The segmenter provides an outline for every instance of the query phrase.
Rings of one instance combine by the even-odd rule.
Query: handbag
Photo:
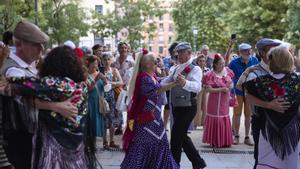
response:
[[[107,101],[104,97],[105,96],[100,95],[100,94],[99,90],[97,86],[95,86],[97,93],[99,97],[99,110],[100,114],[106,114],[110,112],[110,107]]]
[[[116,105],[116,109],[120,111],[127,111],[126,98],[127,100],[127,91],[123,90],[122,89],[117,99]]]
[[[120,85],[119,87],[117,87],[113,88],[113,89],[115,96],[116,101],[117,100],[119,96],[123,89]]]
[[[123,87],[121,86],[117,86],[119,87],[114,87],[113,89],[114,91],[116,101],[117,100],[120,94],[123,89]],[[112,71],[113,75],[113,81],[118,81],[118,76],[116,70],[117,72],[117,69],[113,69]]]
[[[237,97],[235,91],[235,89],[232,89],[230,93],[229,102],[229,106],[232,107],[237,107],[238,106],[238,102]]]

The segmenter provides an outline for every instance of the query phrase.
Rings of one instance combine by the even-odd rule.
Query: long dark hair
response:
[[[60,46],[55,48],[49,52],[41,65],[39,69],[39,76],[41,77],[50,76],[63,77],[67,77],[71,79],[76,82],[80,82],[85,81],[85,70],[83,66],[82,61],[77,57],[76,57],[75,53],[70,47],[66,46]]]

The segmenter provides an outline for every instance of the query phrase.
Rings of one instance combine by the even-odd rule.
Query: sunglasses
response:
[[[158,65],[160,63],[160,59],[158,58],[156,58],[155,61],[155,65]]]

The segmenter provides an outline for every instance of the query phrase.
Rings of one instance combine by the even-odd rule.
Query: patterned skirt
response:
[[[134,140],[129,147],[129,148],[121,165],[121,169],[179,169],[179,167],[173,158],[169,148],[169,144],[167,138],[162,122],[163,121],[159,122],[155,120],[155,121],[149,123],[145,125],[136,126]]]
[[[75,149],[68,149],[59,144],[56,140],[48,130],[46,126],[40,124],[40,129],[38,130],[40,131],[35,133],[34,140],[33,149],[32,168],[35,169],[86,169],[87,167],[84,150],[84,146],[83,142]],[[39,133],[41,134],[38,136]]]

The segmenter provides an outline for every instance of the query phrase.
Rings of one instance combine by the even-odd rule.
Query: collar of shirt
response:
[[[193,58],[192,58],[186,62],[182,64],[177,65],[176,70],[174,71],[176,71],[174,75],[174,79],[176,79],[179,73],[180,74],[188,65],[192,64],[193,60]]]
[[[282,73],[278,73],[280,74],[272,74],[270,75],[276,79],[281,79],[286,75]]]
[[[27,69],[32,73],[36,75],[37,75],[38,72],[35,66],[35,63],[34,62],[30,65],[25,62],[13,52],[10,52],[9,58],[10,58],[16,62],[19,66],[25,69]]]
[[[264,69],[269,73],[272,74],[272,72],[271,72],[268,64],[266,64],[263,60],[260,62],[260,66]]]

